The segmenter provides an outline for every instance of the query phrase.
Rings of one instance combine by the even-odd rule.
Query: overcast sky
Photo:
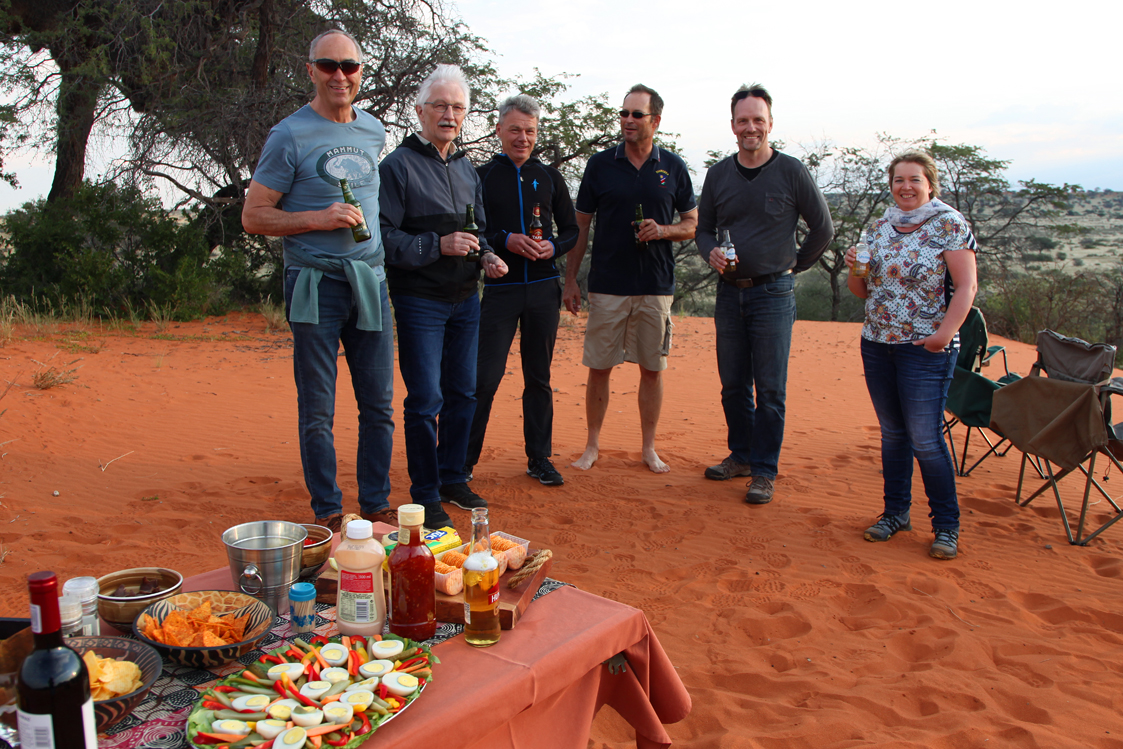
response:
[[[508,0],[459,0],[455,8],[471,30],[491,43],[501,74],[530,76],[535,66],[548,75],[575,73],[569,96],[608,92],[615,103],[631,85],[640,81],[658,90],[666,101],[662,129],[680,134],[679,144],[701,179],[707,150],[732,150],[728,98],[741,83],[763,83],[774,96],[774,138],[782,139],[796,156],[800,145],[827,140],[839,145],[869,145],[879,131],[903,138],[919,138],[933,130],[948,142],[983,146],[990,157],[1012,161],[1009,177],[1123,190],[1123,93],[1116,50],[1123,12],[1107,1],[1071,0],[1051,6],[1003,3],[992,0],[947,0],[937,3],[839,2],[816,0],[772,5],[724,0],[648,0],[644,2],[593,0],[512,3]],[[19,157],[6,159],[4,169],[17,171],[23,190],[0,185],[0,211],[48,192],[53,164]],[[106,155],[94,148],[88,173],[95,176]]]

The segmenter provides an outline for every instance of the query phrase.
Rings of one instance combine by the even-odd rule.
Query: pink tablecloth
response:
[[[442,745],[484,749],[503,748],[570,749],[587,746],[592,719],[603,704],[611,706],[635,728],[639,749],[670,746],[671,741],[662,725],[680,721],[691,711],[691,699],[641,610],[566,586],[533,602],[515,628],[504,632],[499,643],[483,650],[470,647],[459,637],[436,646],[434,651],[441,661],[432,684],[401,718],[386,724],[365,747]],[[233,589],[228,568],[187,579],[183,590]],[[619,652],[627,654],[628,672],[613,676],[602,662]]]

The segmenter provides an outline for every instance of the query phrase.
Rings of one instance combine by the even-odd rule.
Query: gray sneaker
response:
[[[957,555],[958,539],[959,531],[951,529],[939,529],[935,531],[935,540],[930,548],[929,555],[934,558],[939,559],[954,559]]]
[[[736,477],[752,475],[750,465],[741,463],[730,457],[726,457],[720,464],[708,467],[704,472],[704,476],[708,479],[721,481]]]
[[[745,503],[756,505],[761,505],[766,504],[772,501],[774,492],[774,479],[759,476],[754,476],[748,484],[749,488],[744,500]]]
[[[872,542],[882,542],[887,541],[900,530],[911,530],[910,513],[906,512],[897,516],[882,514],[877,522],[863,533],[865,540]]]

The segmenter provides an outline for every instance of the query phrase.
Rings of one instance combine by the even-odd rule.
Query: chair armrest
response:
[[[1010,374],[1008,367],[1007,353],[1004,346],[989,346],[986,351],[981,360],[981,366],[989,366],[991,360],[996,354],[1001,353],[1002,357],[1003,365],[1006,375]]]

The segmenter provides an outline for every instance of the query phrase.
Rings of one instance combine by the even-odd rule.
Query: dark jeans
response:
[[[412,501],[423,504],[440,503],[439,490],[441,485],[465,482],[467,477],[464,469],[470,428],[475,409],[476,365],[480,315],[480,300],[474,293],[462,302],[450,303],[396,294],[393,299],[398,335],[399,366],[407,391],[403,404],[405,440]]]
[[[508,355],[516,330],[520,330],[520,349],[523,378],[522,404],[525,451],[528,458],[549,458],[552,453],[552,431],[553,405],[550,372],[559,322],[561,289],[555,279],[535,283],[485,287],[481,308],[479,343],[477,361],[476,409],[472,424],[466,461],[469,468],[479,461],[495,394],[505,373]]]
[[[959,528],[959,509],[957,499],[954,467],[943,433],[943,416],[949,384],[953,375],[959,349],[951,347],[940,353],[933,353],[911,343],[897,344],[875,343],[862,338],[861,350],[867,387],[880,424],[882,440],[882,463],[884,479],[884,513],[897,516],[911,508],[913,457],[919,464],[930,509],[933,530]]]
[[[365,513],[388,509],[390,488],[389,471],[392,451],[393,339],[389,301],[385,281],[381,287],[383,328],[381,332],[362,331],[357,328],[357,310],[353,304],[350,284],[324,276],[318,286],[319,324],[290,323],[294,345],[294,373],[298,399],[299,442],[304,475],[315,516],[319,518],[342,512],[342,495],[336,480],[337,465],[333,434],[339,345],[342,341],[358,407],[359,433],[356,472],[359,506]],[[287,314],[299,269],[288,269],[285,274],[285,297]]]
[[[762,286],[740,289],[719,281],[715,309],[716,343],[719,376],[722,384],[722,404],[727,424],[730,455],[734,460],[751,466],[753,476],[775,479],[784,433],[786,385],[791,338],[796,312],[793,276],[789,274]]]

